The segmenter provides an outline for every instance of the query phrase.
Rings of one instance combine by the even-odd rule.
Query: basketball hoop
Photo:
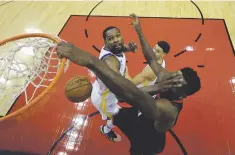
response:
[[[18,122],[26,117],[29,117],[32,113],[32,111],[36,111],[37,108],[44,105],[46,103],[41,103],[39,102],[44,96],[50,92],[62,74],[67,70],[69,62],[66,58],[60,59],[58,58],[55,50],[56,44],[62,41],[62,40],[56,36],[48,35],[50,34],[34,33],[29,34],[25,34],[19,35],[0,41],[0,112],[3,117],[0,117],[0,128],[10,123],[10,124]],[[17,99],[23,92],[25,95],[25,99],[26,105],[19,109],[7,115],[10,108]],[[30,88],[31,95],[26,91]]]

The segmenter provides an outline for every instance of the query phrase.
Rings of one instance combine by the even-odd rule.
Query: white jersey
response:
[[[118,56],[109,51],[104,49],[104,46],[101,50],[99,57],[100,60],[104,59],[107,56],[111,56],[109,55],[115,56],[118,60],[120,67],[119,71],[122,76],[126,75],[125,74],[126,68],[126,57],[124,53],[121,53],[120,56]],[[97,78],[97,81],[99,85],[100,93],[104,92],[107,88],[101,80]]]
[[[93,84],[93,87],[91,95],[91,99],[92,103],[101,114],[103,120],[107,119],[107,117],[110,117],[118,113],[120,107],[118,104],[118,100],[114,94],[108,90],[104,83],[99,79],[97,78]],[[115,56],[118,60],[120,65],[120,69],[119,70],[121,75],[123,76],[125,75],[126,63],[126,58],[124,53],[121,53],[120,56],[118,56],[109,51],[105,50],[104,47],[101,50],[99,57],[100,61],[101,60],[107,56],[111,55]]]
[[[144,87],[152,85],[156,82],[157,78],[157,77],[152,81],[145,80],[142,84],[140,84],[136,87],[139,87],[137,88]],[[165,67],[165,62],[164,59],[161,65],[164,69]],[[146,67],[147,67],[147,66],[146,65]]]

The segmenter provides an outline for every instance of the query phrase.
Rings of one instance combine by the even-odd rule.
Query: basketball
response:
[[[67,82],[67,83],[65,87],[65,94],[69,101],[70,100],[72,102],[80,102],[84,101],[90,97],[91,96],[92,86],[92,85],[88,77],[82,76],[76,76],[72,78]]]

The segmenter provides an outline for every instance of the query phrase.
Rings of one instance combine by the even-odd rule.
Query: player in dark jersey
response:
[[[181,108],[178,104],[174,104],[173,100],[180,100],[197,92],[200,88],[200,80],[195,71],[190,68],[184,68],[175,72],[169,72],[161,67],[157,61],[151,47],[147,43],[141,30],[140,25],[134,16],[133,15],[134,20],[133,24],[139,24],[134,26],[140,30],[138,32],[142,47],[142,51],[148,63],[158,78],[157,83],[148,87],[139,89],[131,82],[117,72],[115,72],[97,58],[73,45],[68,43],[59,43],[56,48],[57,53],[59,57],[66,57],[74,63],[89,68],[107,87],[107,88],[117,96],[129,104],[133,106],[133,108],[127,109],[121,109],[118,115],[114,118],[114,122],[127,136],[130,139],[131,147],[130,151],[132,155],[150,155],[158,153],[163,150],[165,141],[165,133],[174,126]],[[150,94],[161,93],[161,98],[155,100]],[[138,114],[140,110],[141,115]]]
[[[153,120],[154,119],[149,119],[142,114],[141,113],[136,107],[132,107],[128,108],[122,108],[118,114],[114,117],[114,125],[118,127],[128,138],[130,141],[131,146],[130,150],[130,154],[133,155],[154,155],[163,151],[165,146],[166,138],[166,131],[168,131],[163,128],[159,127],[157,126],[161,126],[161,123],[159,123]],[[173,127],[176,123],[178,119],[178,116],[181,111],[183,107],[183,106],[182,102],[172,101],[171,102],[171,103],[174,107],[177,114]],[[147,92],[151,93],[152,92],[146,91]],[[154,93],[159,93],[155,91]],[[155,98],[158,99],[159,101],[159,98]],[[161,90],[158,91],[161,92]],[[165,126],[164,124],[163,127]]]

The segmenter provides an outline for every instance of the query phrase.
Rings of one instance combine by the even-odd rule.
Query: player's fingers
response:
[[[174,83],[182,84],[184,80],[181,78],[177,79],[179,78],[174,78],[176,79],[172,79],[166,82],[166,83],[171,84],[176,84]]]
[[[180,83],[179,83],[172,84],[172,87],[182,87],[182,84]]]
[[[63,52],[61,52],[57,50],[57,55],[60,59],[64,57],[62,53]]]
[[[130,41],[128,44],[128,48],[132,51],[133,51],[133,45]]]
[[[135,42],[131,42],[131,46],[134,47],[132,48],[136,50],[138,47],[136,43]]]
[[[134,18],[131,13],[130,16],[133,20]]]
[[[139,46],[135,43],[134,42],[135,51],[137,51],[138,47]]]
[[[172,72],[171,75],[171,77],[176,77],[181,75],[177,72]]]
[[[55,49],[57,54],[60,54],[61,52],[60,48],[62,48],[60,46],[56,46],[56,48]]]
[[[132,12],[129,16],[133,18],[135,17],[135,16]]]
[[[170,73],[166,74],[165,73],[163,80],[161,81],[166,81],[179,77],[178,75],[174,75]]]
[[[171,79],[163,81],[162,82],[163,85],[173,85],[182,86],[183,80],[184,79],[173,78],[175,79]]]
[[[138,17],[134,14],[133,13],[129,15],[133,18],[131,19],[134,19],[135,21],[138,20]]]
[[[175,88],[182,87],[182,84],[171,84],[173,85],[168,85],[168,88]]]
[[[134,47],[135,45],[136,47],[136,43],[134,42],[130,42],[129,44]]]
[[[177,73],[172,79],[171,77],[172,82],[180,83],[184,85],[188,83],[185,81],[183,76],[182,73],[177,74],[179,73]]]
[[[181,76],[182,74],[182,72],[180,71],[175,71],[177,72],[173,72],[173,76]]]
[[[66,48],[61,47],[57,47],[56,50],[56,52],[59,58],[69,57],[69,53],[66,49]]]
[[[172,73],[165,79],[169,80],[167,79],[182,79],[182,75],[181,75],[177,73]]]
[[[129,43],[129,47],[132,49],[136,48],[135,47],[133,43]]]
[[[60,59],[63,58],[63,57],[60,51],[58,50],[56,50],[57,55]]]
[[[178,76],[174,78],[173,77],[172,82],[178,82],[179,83],[184,81],[185,80],[181,77]]]
[[[137,17],[137,15],[133,13],[132,14],[131,13],[132,17],[136,19]]]
[[[163,89],[167,89],[172,88],[172,86],[168,84],[164,84],[162,87]]]
[[[57,47],[61,47],[68,46],[68,43],[62,41],[58,43],[57,46]]]
[[[68,45],[68,44],[64,42],[60,42],[60,44],[59,42],[55,48],[57,53],[60,53],[64,51]]]
[[[182,87],[182,84],[178,83],[174,84],[167,84],[163,85],[163,88],[166,89],[173,88]]]

